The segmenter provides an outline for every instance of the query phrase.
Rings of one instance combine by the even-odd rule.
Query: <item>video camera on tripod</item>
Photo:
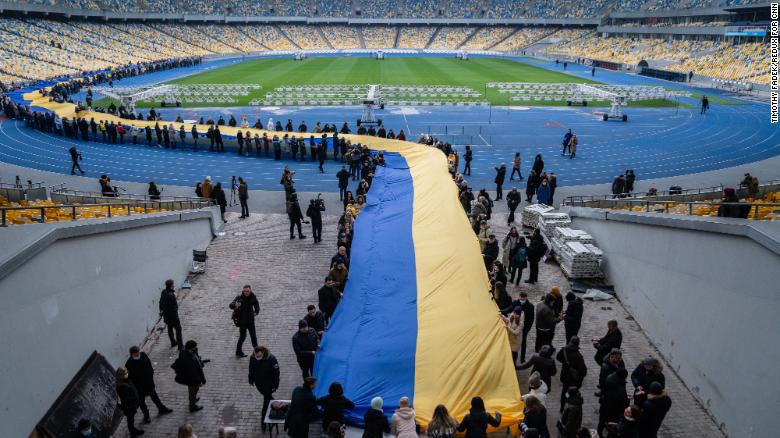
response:
[[[229,206],[232,206],[237,205],[237,193],[238,185],[236,176],[234,175],[231,180],[231,192]]]

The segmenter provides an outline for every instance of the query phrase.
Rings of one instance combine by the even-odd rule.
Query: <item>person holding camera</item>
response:
[[[204,408],[196,404],[199,399],[197,395],[201,386],[205,385],[206,381],[202,366],[209,362],[209,360],[204,360],[200,357],[197,346],[197,342],[193,340],[189,340],[184,344],[184,349],[180,351],[178,358],[171,366],[175,373],[175,382],[188,386],[189,412],[195,412]]]
[[[314,242],[317,243],[321,242],[322,224],[322,216],[321,212],[325,210],[324,202],[318,194],[317,199],[312,199],[305,215],[310,218]]]
[[[83,158],[80,152],[79,153],[74,145],[69,150],[72,162],[71,175],[75,175],[75,169],[79,168],[78,169],[82,175],[85,173],[79,165],[79,161],[83,159]]]
[[[299,239],[304,239],[308,236],[303,235],[301,228],[301,223],[304,217],[301,210],[296,193],[292,192],[290,195],[290,199],[287,203],[287,211],[288,217],[290,221],[290,238],[291,240],[295,238],[294,233],[295,228],[297,228]]]
[[[242,350],[243,343],[247,335],[248,330],[251,342],[253,347],[257,347],[257,339],[255,325],[255,315],[259,314],[259,303],[250,285],[245,285],[242,290],[241,294],[235,297],[233,301],[229,304],[229,308],[233,310],[232,319],[234,323],[240,330],[240,334],[236,348],[236,357],[246,357]]]

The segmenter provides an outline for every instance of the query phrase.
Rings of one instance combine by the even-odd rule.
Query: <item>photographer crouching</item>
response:
[[[321,212],[325,210],[324,200],[321,199],[321,193],[319,193],[316,199],[312,199],[305,215],[311,219],[312,230],[314,243],[318,243],[321,242],[322,222],[322,217]]]

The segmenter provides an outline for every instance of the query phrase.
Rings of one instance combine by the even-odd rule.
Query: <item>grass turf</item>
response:
[[[472,58],[465,62],[454,58],[432,57],[390,57],[380,61],[365,57],[322,58],[318,57],[297,61],[287,58],[268,58],[251,60],[168,82],[172,84],[260,84],[262,89],[250,92],[250,96],[240,96],[237,103],[184,103],[188,107],[211,106],[243,106],[255,99],[261,99],[269,92],[280,86],[339,84],[430,85],[466,86],[482,94],[482,98],[472,99],[478,101],[487,101],[494,105],[565,106],[565,101],[546,101],[512,102],[507,94],[501,94],[495,89],[485,88],[488,82],[587,83],[600,83],[500,58]],[[659,101],[631,102],[630,106],[659,107],[673,106],[673,102]],[[155,102],[139,102],[138,107],[156,106]],[[444,98],[451,101],[470,101],[468,98]],[[108,99],[95,102],[100,105],[108,105]]]

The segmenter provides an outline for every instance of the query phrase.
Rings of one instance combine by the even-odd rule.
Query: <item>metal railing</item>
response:
[[[41,188],[44,183],[43,181],[39,182],[25,181],[24,182],[14,183],[6,183],[0,182],[0,188],[21,189],[21,190],[26,189]]]
[[[133,214],[145,214],[151,212],[159,212],[163,210],[170,211],[178,211],[198,209],[208,207],[213,205],[213,201],[206,199],[197,199],[186,201],[185,200],[173,201],[140,201],[117,203],[108,203],[71,205],[0,207],[0,227],[4,227],[8,226],[7,220],[8,212],[13,211],[21,211],[30,210],[39,212],[37,222],[42,223],[46,223],[47,210],[70,210],[70,221],[90,218],[78,217],[79,210],[97,208],[106,211],[107,217],[110,218],[116,215],[125,216],[129,216]],[[143,207],[143,212],[134,212],[133,209],[137,207]]]
[[[600,206],[596,208],[604,208],[614,210],[623,210],[619,207],[629,207],[631,210],[635,205],[643,206],[645,212],[650,212],[672,214],[696,215],[694,210],[696,206],[718,207],[722,206],[739,207],[747,208],[741,212],[744,214],[741,217],[757,220],[762,220],[759,216],[759,209],[769,207],[780,213],[780,203],[757,203],[735,202],[726,202],[718,201],[714,202],[700,201],[682,201],[647,199],[623,199],[608,199],[600,200],[600,203],[605,203],[609,206]],[[670,209],[681,205],[688,206],[682,211],[670,211]]]
[[[63,188],[52,189],[50,194],[57,195],[61,195],[67,197],[98,198],[102,198],[113,203],[116,201],[127,201],[131,200],[148,202],[171,201],[188,201],[192,202],[199,201],[209,201],[205,198],[181,196],[166,196],[162,195],[157,199],[153,199],[149,194],[116,193],[116,196],[105,195],[101,192],[70,190]]]
[[[699,195],[710,194],[715,197],[722,197],[722,193],[725,186],[721,184],[717,186],[690,189],[670,190],[664,190],[653,192],[638,192],[626,193],[619,195],[609,194],[595,195],[577,195],[569,196],[563,201],[563,205],[574,206],[588,206],[584,203],[599,201],[624,200],[627,198],[649,198],[653,199],[657,202],[663,202],[659,198],[674,196]],[[765,194],[768,190],[771,187],[780,185],[780,180],[771,180],[759,185],[759,194]],[[738,193],[747,191],[746,187],[736,187]],[[620,195],[625,197],[618,198]]]

